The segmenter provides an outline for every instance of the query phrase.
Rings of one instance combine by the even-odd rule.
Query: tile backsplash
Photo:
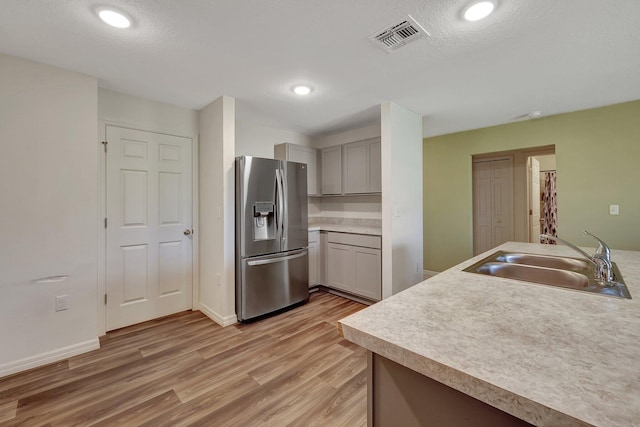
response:
[[[309,216],[309,226],[321,224],[335,224],[348,226],[371,227],[382,227],[382,220],[373,218],[351,218],[341,217],[319,216]]]

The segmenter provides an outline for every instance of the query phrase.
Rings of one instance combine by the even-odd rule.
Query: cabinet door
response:
[[[368,185],[368,158],[367,154],[368,148],[368,144],[364,141],[352,143],[343,145],[343,155],[344,159],[343,172],[344,194],[361,193],[366,193]]]
[[[328,232],[320,232],[319,260],[318,269],[318,284],[324,285],[328,283],[327,278],[327,268],[328,260],[327,262],[328,254]]]
[[[368,184],[367,191],[369,192],[378,193],[382,191],[381,180],[381,141],[377,140],[369,143],[368,150]]]
[[[295,144],[288,144],[288,156],[287,160],[307,164],[307,179],[308,195],[319,195],[317,176],[317,150],[312,148],[294,145]]]
[[[309,257],[309,286],[313,286],[319,283],[319,250],[320,246],[319,235],[319,231],[309,232],[309,245],[308,249]]]
[[[328,243],[328,263],[327,267],[328,281],[329,286],[346,291],[352,292],[353,290],[352,264],[353,252],[353,248],[349,246],[340,244]]]
[[[329,147],[321,150],[322,156],[321,160],[322,166],[322,172],[321,176],[322,188],[322,194],[342,194],[342,149],[340,145],[336,147]]]
[[[377,249],[353,247],[353,264],[354,274],[353,293],[372,299],[377,300],[381,300],[381,251]]]

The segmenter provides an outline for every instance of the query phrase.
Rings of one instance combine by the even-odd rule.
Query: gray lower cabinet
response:
[[[327,268],[328,272],[328,286],[341,290],[348,291],[353,291],[352,264],[351,260],[353,256],[353,247],[347,245],[332,243],[328,243],[328,264]]]
[[[360,235],[347,233],[337,233],[329,232],[328,236],[327,253],[327,286],[377,301],[381,299],[381,236]]]
[[[314,286],[320,283],[320,231],[310,231],[308,234],[308,238],[309,244],[308,248],[309,260],[309,287]]]
[[[381,300],[381,250],[361,247],[354,247],[353,252],[354,270],[353,293],[372,299],[377,300]]]

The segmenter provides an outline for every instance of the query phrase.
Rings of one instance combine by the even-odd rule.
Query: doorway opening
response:
[[[534,155],[527,158],[528,174],[527,179],[528,183],[529,223],[529,242],[536,243],[541,243],[556,244],[555,240],[541,238],[539,234],[545,234],[557,237],[557,197],[556,182],[557,178],[556,161],[555,154]]]
[[[508,241],[531,242],[540,243],[540,234],[544,232],[555,236],[557,232],[557,194],[555,188],[556,178],[555,146],[551,145],[503,152],[486,153],[474,155],[472,159],[473,231],[473,253],[476,255]],[[551,183],[546,183],[547,178]]]

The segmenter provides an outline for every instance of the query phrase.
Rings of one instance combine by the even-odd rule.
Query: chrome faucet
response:
[[[603,241],[597,237],[585,230],[584,231],[585,234],[590,236],[597,240],[599,244],[593,256],[589,255],[584,251],[573,244],[557,237],[545,234],[540,234],[540,238],[545,238],[559,242],[573,249],[582,255],[595,266],[595,276],[601,283],[608,284],[615,284],[614,277],[609,246]]]

